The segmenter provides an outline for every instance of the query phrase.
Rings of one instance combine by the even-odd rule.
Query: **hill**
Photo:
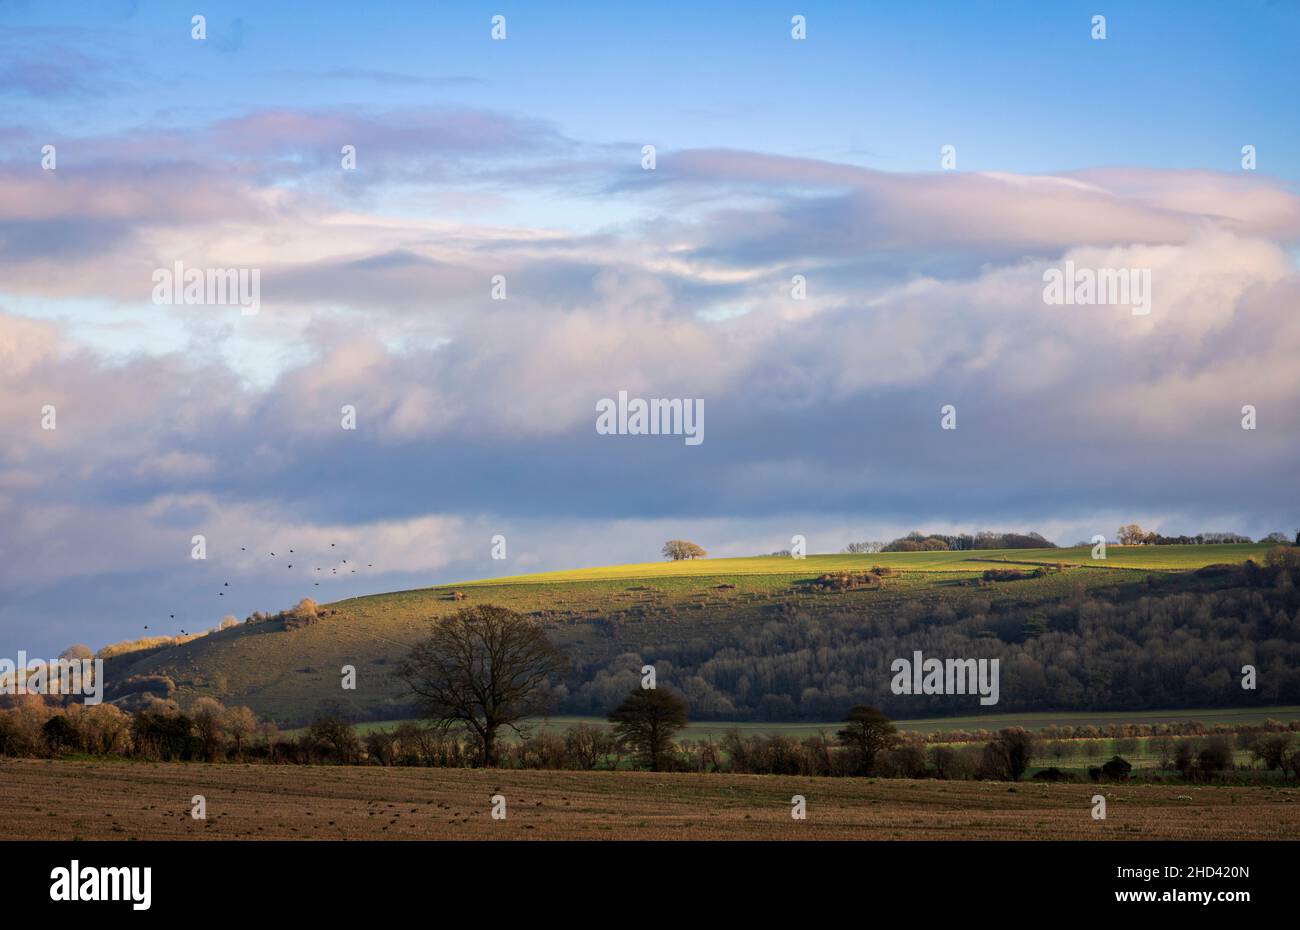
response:
[[[392,673],[429,621],[472,603],[494,603],[534,615],[572,661],[571,674],[556,697],[561,714],[601,715],[639,680],[642,663],[654,662],[661,682],[685,691],[697,719],[834,720],[853,702],[879,703],[895,716],[912,718],[973,712],[969,701],[934,695],[900,699],[888,691],[888,662],[919,647],[934,655],[1001,658],[1001,713],[1061,710],[1121,711],[1165,707],[1237,707],[1300,702],[1300,600],[1287,572],[1285,584],[1265,569],[1197,572],[1212,564],[1264,559],[1268,545],[1111,547],[1106,562],[1093,561],[1087,548],[745,558],[603,567],[479,581],[349,599],[321,607],[321,620],[290,629],[281,621],[244,624],[184,643],[115,657],[105,662],[111,697],[148,687],[185,701],[204,695],[249,707],[286,725],[300,724],[326,702],[336,702],[360,719],[397,719],[412,714],[404,687]],[[816,582],[820,576],[867,572],[882,567],[871,588]],[[1243,693],[1236,677],[1248,660],[1260,665],[1260,690]],[[1026,578],[984,581],[988,569],[1020,569]],[[358,671],[355,691],[340,689],[340,669],[349,664]]]

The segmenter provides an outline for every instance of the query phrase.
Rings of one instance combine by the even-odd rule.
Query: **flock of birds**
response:
[[[339,567],[334,567],[329,569],[332,575],[338,575]],[[341,559],[341,566],[348,566],[348,559]],[[230,588],[230,581],[224,581],[222,588]],[[286,566],[289,570],[293,569],[293,563],[286,561]],[[217,596],[224,597],[226,592],[219,589]],[[276,552],[269,552],[269,558],[277,558]],[[323,571],[323,567],[315,567],[314,572],[319,573]],[[176,614],[170,614],[169,619],[176,620]],[[294,555],[294,549],[289,549],[287,554]],[[350,573],[356,573],[357,569],[354,567],[350,569]],[[248,547],[241,547],[240,552],[246,552]],[[373,563],[367,563],[367,568],[374,568]],[[187,635],[185,630],[181,628],[180,635]],[[336,548],[336,543],[330,543],[330,548]],[[321,582],[316,580],[313,586],[319,586]],[[145,623],[144,627],[146,631],[150,629],[149,625]]]

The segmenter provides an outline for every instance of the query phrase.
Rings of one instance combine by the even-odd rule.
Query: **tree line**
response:
[[[926,738],[901,733],[877,706],[853,705],[835,733],[797,739],[774,734],[745,737],[734,729],[721,740],[677,741],[689,718],[688,702],[672,688],[657,686],[653,668],[608,714],[611,730],[581,724],[562,734],[529,732],[527,719],[552,709],[554,680],[563,675],[568,664],[535,619],[494,605],[477,605],[432,623],[429,636],[414,647],[399,672],[418,700],[423,723],[406,722],[391,730],[375,729],[362,736],[337,708],[326,708],[299,737],[287,739],[244,708],[226,708],[211,698],[199,699],[184,713],[174,701],[157,700],[129,715],[114,705],[53,707],[37,696],[25,696],[0,714],[0,754],[57,756],[69,751],[172,761],[247,761],[253,757],[271,762],[553,768],[621,768],[625,762],[654,771],[741,772],[843,776],[974,778],[1018,781],[1044,747],[1060,759],[1065,754],[1021,727],[1003,728],[981,745],[926,744]],[[1187,739],[1169,743],[1170,762],[1184,778],[1214,778],[1232,769],[1232,747],[1218,734],[1201,745]],[[1289,731],[1255,735],[1252,752],[1285,776],[1300,769],[1300,754]],[[1108,763],[1088,769],[1094,780],[1128,778],[1132,766],[1117,753]],[[1045,777],[1060,781],[1074,776],[1052,765]],[[505,731],[513,731],[519,738],[503,742]]]
[[[1026,533],[983,531],[972,534],[943,534],[914,531],[888,542],[876,541],[851,542],[842,551],[849,554],[867,554],[885,552],[935,551],[972,551],[977,550],[1058,548],[1056,544],[1035,531]],[[1115,539],[1122,545],[1175,545],[1252,544],[1251,536],[1231,532],[1206,532],[1193,535],[1166,535],[1144,529],[1137,523],[1120,526]],[[1262,538],[1261,542],[1300,545],[1300,531],[1293,540],[1286,533],[1274,532]],[[1075,547],[1088,547],[1093,544],[1089,541],[1080,541]]]
[[[1104,741],[1089,738],[1053,739],[1015,727],[982,734],[979,741],[956,742],[945,735],[902,733],[877,708],[852,707],[839,729],[801,737],[778,733],[745,734],[734,728],[718,739],[679,739],[689,715],[684,701],[668,689],[638,689],[610,715],[611,728],[582,723],[561,731],[522,729],[521,737],[497,744],[491,765],[504,768],[589,771],[640,768],[664,772],[1017,781],[1025,777],[1035,762],[1048,763],[1033,775],[1036,780],[1077,781],[1084,777],[1060,767],[1082,760],[1092,781],[1129,780],[1133,767],[1122,756],[1142,750],[1138,738],[1115,739],[1111,759],[1103,763]],[[126,715],[110,704],[82,713],[77,705],[58,709],[28,699],[0,712],[0,755],[48,758],[77,754],[171,762],[360,765],[466,768],[488,765],[481,739],[474,734],[415,721],[360,732],[337,707],[323,707],[307,728],[293,737],[255,719],[246,708],[225,709],[210,699],[201,699],[185,713],[168,700]],[[1300,751],[1295,730],[1281,725],[1230,732],[1220,728],[1199,737],[1149,737],[1146,752],[1158,755],[1157,769],[1145,777],[1205,781],[1256,779],[1264,772],[1278,771],[1283,778],[1300,778]],[[1248,751],[1257,769],[1244,772],[1234,763],[1235,749]]]

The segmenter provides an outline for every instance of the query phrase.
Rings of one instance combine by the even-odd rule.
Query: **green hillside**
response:
[[[290,631],[279,621],[245,624],[178,645],[115,657],[105,662],[109,688],[162,675],[183,703],[205,694],[228,704],[244,704],[287,725],[299,724],[329,700],[366,719],[395,719],[411,715],[405,689],[392,672],[429,621],[476,602],[498,604],[536,616],[574,665],[559,712],[577,715],[599,714],[637,679],[641,661],[653,661],[665,680],[687,690],[698,717],[833,720],[838,702],[870,697],[886,655],[904,655],[911,637],[943,634],[954,648],[992,648],[1011,662],[1039,647],[1029,640],[1046,632],[1088,642],[1081,626],[1097,605],[1113,611],[1150,594],[1206,596],[1237,583],[1233,578],[1199,578],[1192,570],[1216,563],[1261,560],[1270,546],[1110,547],[1106,562],[1092,560],[1087,549],[1019,550],[743,558],[603,567],[481,581],[354,598],[323,606],[321,621]],[[861,571],[884,565],[894,570],[880,590],[815,591],[808,583],[824,572]],[[1066,566],[1038,577],[988,584],[980,581],[983,570],[1000,567],[1032,569],[1036,563]],[[1078,692],[1059,686],[1060,709],[1075,709],[1081,699],[1111,710],[1130,710],[1099,693]],[[1051,698],[1051,688],[1019,699],[1030,703],[1004,710],[1036,710]],[[340,669],[347,664],[357,668],[357,690],[340,689]],[[940,715],[961,711],[930,705],[906,716]],[[761,691],[785,694],[778,706],[756,701]],[[1276,690],[1258,703],[1295,703]],[[1164,707],[1188,703],[1168,694]],[[1206,641],[1205,652],[1223,648]]]

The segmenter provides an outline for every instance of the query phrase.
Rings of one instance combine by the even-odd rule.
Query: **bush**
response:
[[[511,747],[507,754],[506,764],[515,763],[519,768],[535,769],[565,769],[566,759],[566,747],[564,738],[557,734],[547,731],[542,731],[524,740]]]
[[[186,716],[178,711],[171,702],[154,701],[148,708],[138,711],[133,718],[131,731],[137,754],[145,758],[163,761],[192,761],[198,757],[200,750],[200,741],[194,734],[193,722]]]
[[[881,753],[877,763],[877,773],[884,777],[919,779],[927,775],[926,754],[923,746],[915,742],[905,742]]]
[[[874,571],[861,571],[857,572],[833,573],[823,574],[810,583],[810,588],[815,591],[824,592],[864,589],[877,589],[882,587],[881,575]]]
[[[1029,579],[1041,577],[1045,572],[1040,568],[1031,570],[1011,569],[990,569],[985,571],[982,576],[985,581],[1008,581]]]
[[[591,770],[596,768],[606,757],[614,753],[613,738],[605,729],[584,723],[567,730],[564,737],[565,758],[567,766],[581,770]]]
[[[319,608],[315,601],[310,598],[303,598],[295,607],[281,615],[285,630],[295,630],[312,624],[320,620]]]
[[[1202,777],[1213,778],[1233,768],[1233,749],[1228,740],[1222,737],[1212,737],[1198,755],[1197,760],[1199,771]]]
[[[311,723],[301,741],[309,757],[317,760],[342,764],[351,764],[359,759],[362,747],[352,725],[343,719],[337,711],[325,709]]]
[[[80,740],[78,731],[65,714],[56,714],[47,721],[42,728],[42,733],[48,750],[53,756],[66,749],[77,747]]]
[[[1121,781],[1126,780],[1131,772],[1132,766],[1128,761],[1115,754],[1112,759],[1102,765],[1101,770],[1103,775],[1110,780]]]

